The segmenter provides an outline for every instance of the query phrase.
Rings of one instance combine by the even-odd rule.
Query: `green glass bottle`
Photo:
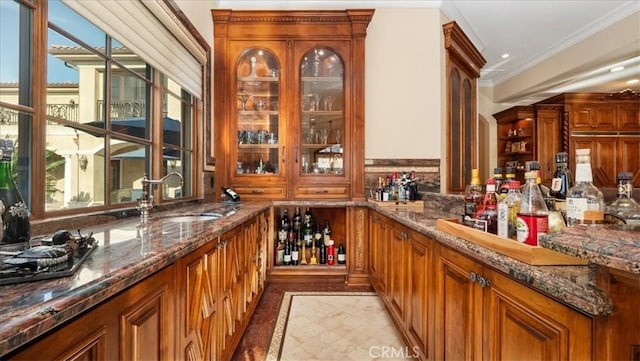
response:
[[[30,231],[29,210],[18,191],[13,178],[11,161],[14,150],[14,145],[12,140],[8,139],[0,139],[0,197],[2,213],[2,234],[0,243],[5,244],[27,243],[30,239]]]

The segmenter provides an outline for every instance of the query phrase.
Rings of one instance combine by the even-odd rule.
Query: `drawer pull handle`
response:
[[[487,279],[483,277],[479,277],[479,278],[478,282],[481,288],[489,287],[490,285],[490,281]]]
[[[261,194],[265,193],[265,190],[263,189],[253,189],[252,192],[254,194]]]
[[[475,272],[471,272],[469,276],[470,279],[472,283],[477,281],[478,280],[478,276]]]
[[[318,189],[314,192],[317,194],[324,194],[328,193],[328,190],[326,189]]]

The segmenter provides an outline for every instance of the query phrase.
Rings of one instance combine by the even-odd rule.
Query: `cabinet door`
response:
[[[177,265],[178,273],[177,284],[179,288],[178,297],[180,316],[179,314],[178,358],[193,361],[219,359],[220,333],[218,318],[219,273],[218,262],[217,241],[213,241],[185,257],[178,260]]]
[[[617,162],[618,154],[617,141],[616,137],[589,137],[591,136],[581,137],[576,136],[571,138],[571,142],[570,155],[571,159],[570,164],[573,164],[573,171],[575,175],[575,149],[591,149],[591,162],[594,184],[598,187],[616,187]]]
[[[617,141],[617,148],[618,154],[616,167],[617,173],[622,172],[633,172],[633,184],[634,188],[640,187],[640,136],[630,137],[620,137]]]
[[[428,359],[432,357],[432,353],[430,349],[430,340],[431,336],[430,325],[433,325],[432,312],[430,312],[433,304],[431,294],[433,288],[431,287],[432,279],[431,273],[432,241],[429,239],[415,232],[411,232],[409,241],[408,286],[406,289],[407,305],[407,327],[409,336],[412,342],[419,347],[423,359]]]
[[[560,151],[561,147],[560,138],[560,113],[558,110],[538,109],[536,119],[536,142],[537,140],[536,149],[537,156],[536,158],[539,162],[541,167],[540,171],[541,181],[545,184],[551,184],[556,168],[555,157],[556,153]]]
[[[385,217],[376,212],[372,212],[370,216],[370,244],[369,263],[370,275],[373,285],[380,294],[385,294],[386,292],[388,272],[387,271],[387,264],[389,257],[389,252],[387,248],[389,241],[388,224]]]
[[[491,282],[489,286],[484,288],[484,310],[485,314],[484,327],[484,360],[591,360],[592,350],[592,342],[591,319],[496,272],[485,268],[482,275]]]
[[[400,324],[405,324],[405,313],[406,309],[405,302],[405,290],[407,286],[406,275],[408,266],[407,264],[406,247],[408,236],[407,229],[394,223],[390,228],[391,237],[389,241],[389,281],[387,290],[388,300],[391,307],[392,314]]]
[[[277,198],[277,194],[285,195],[284,186],[286,174],[286,146],[287,142],[286,121],[287,107],[286,100],[283,96],[283,86],[288,80],[288,74],[283,68],[285,61],[285,43],[277,41],[256,43],[238,41],[231,44],[229,64],[234,64],[231,89],[236,93],[235,101],[230,102],[228,129],[226,129],[229,139],[229,168],[233,185],[242,191],[241,196],[246,199]]]
[[[244,318],[246,304],[244,300],[244,287],[242,266],[243,242],[243,231],[242,227],[238,227],[221,236],[221,247],[219,251],[221,275],[222,279],[221,302],[223,331],[222,352],[222,359],[229,359],[233,352],[234,343],[238,341],[239,337],[238,333]]]
[[[437,338],[435,345],[436,360],[482,360],[482,304],[481,289],[473,282],[471,277],[481,276],[482,266],[468,258],[448,248],[440,246],[437,258],[435,275],[437,279],[436,284],[437,289],[435,313],[436,332]]]
[[[121,360],[165,360],[173,357],[173,349],[169,345],[173,344],[174,333],[171,331],[175,321],[169,299],[174,297],[168,285],[155,290],[151,293],[146,295],[120,315]]]
[[[295,45],[293,60],[295,76],[295,82],[298,86],[294,101],[297,105],[293,110],[292,134],[295,134],[293,159],[294,197],[299,198],[345,199],[349,197],[350,155],[351,111],[347,100],[351,94],[347,81],[350,72],[349,61],[350,43],[337,41],[325,43],[313,41],[297,41]]]
[[[618,108],[618,129],[621,131],[640,131],[640,107],[636,104],[634,105],[620,105]]]
[[[602,131],[614,131],[618,129],[617,110],[617,106],[613,104],[576,104],[578,105],[573,105],[570,111],[570,131],[591,131],[595,130]]]

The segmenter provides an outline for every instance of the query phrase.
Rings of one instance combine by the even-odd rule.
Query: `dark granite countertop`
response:
[[[182,214],[196,214],[214,212],[230,212],[228,206],[220,204],[189,205],[176,210],[152,214],[148,223],[141,227],[138,217],[132,217],[85,229],[84,232],[93,231],[99,246],[72,276],[47,280],[0,286],[0,355],[3,355],[43,334],[50,329],[59,325],[167,266],[241,223],[253,218],[262,211],[271,207],[271,202],[242,203],[231,215],[212,222],[175,222],[175,216]]]
[[[172,263],[241,223],[254,217],[260,212],[272,206],[295,205],[317,207],[365,206],[379,211],[389,217],[439,242],[510,276],[551,297],[559,300],[585,313],[593,315],[608,315],[613,307],[605,293],[595,286],[594,266],[531,266],[436,229],[435,224],[438,218],[451,218],[458,209],[444,198],[425,198],[426,208],[423,212],[413,212],[384,207],[368,202],[317,201],[313,202],[245,202],[231,215],[212,222],[176,222],[169,218],[178,214],[193,214],[221,211],[222,204],[189,205],[160,213],[152,213],[151,221],[142,228],[137,217],[125,218],[83,230],[84,232],[93,231],[99,246],[73,276],[13,285],[0,286],[0,356],[39,336]],[[615,238],[635,249],[617,249],[610,245],[590,246],[588,236],[576,229],[567,229],[566,233],[549,236],[543,246],[585,258],[590,261],[638,273],[638,240],[636,234],[614,230],[604,230],[600,240]]]

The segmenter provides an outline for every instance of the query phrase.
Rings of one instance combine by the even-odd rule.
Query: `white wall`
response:
[[[441,13],[439,8],[404,8],[377,8],[367,31],[366,46],[365,113],[365,158],[440,158],[442,150],[441,134],[442,130],[442,80],[442,38]],[[211,44],[213,31],[210,10],[218,5],[216,1],[192,0],[181,0],[176,2],[183,11],[200,32]]]
[[[367,30],[366,47],[365,158],[441,158],[442,103],[442,64],[441,49],[442,29],[440,21],[440,10],[435,8],[378,8]]]

